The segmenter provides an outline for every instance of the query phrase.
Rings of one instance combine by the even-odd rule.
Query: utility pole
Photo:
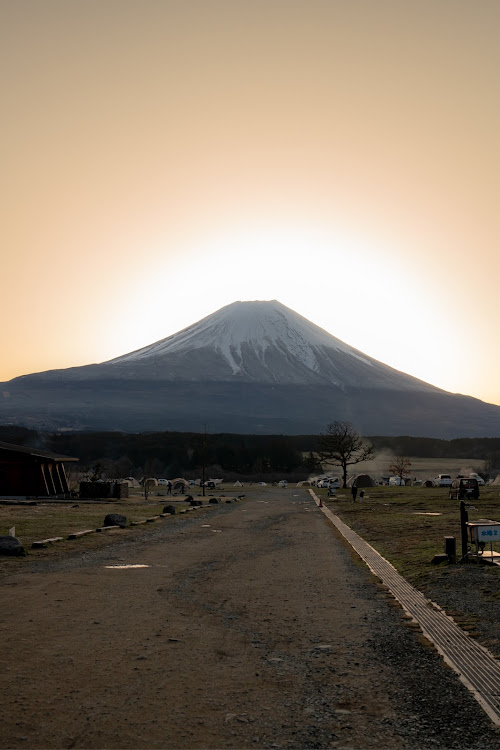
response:
[[[207,426],[205,422],[204,429],[202,445],[202,496],[205,497],[205,472],[206,466],[207,444]]]

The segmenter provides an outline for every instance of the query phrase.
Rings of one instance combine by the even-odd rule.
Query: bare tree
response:
[[[389,467],[389,471],[395,476],[399,477],[402,483],[404,483],[405,477],[409,476],[411,464],[411,458],[404,456],[396,456],[393,459],[393,463]]]
[[[343,487],[347,487],[347,466],[374,458],[374,451],[371,445],[363,440],[351,423],[342,421],[334,421],[327,426],[326,433],[320,435],[318,443],[319,449],[317,453],[322,463],[332,463],[342,468],[343,482]]]

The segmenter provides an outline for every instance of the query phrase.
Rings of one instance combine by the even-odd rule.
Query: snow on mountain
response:
[[[428,390],[434,387],[380,363],[346,344],[278,301],[240,301],[232,303],[177,333],[148,346],[113,359],[100,366],[114,366],[135,376],[148,369],[148,363],[155,371],[155,377],[159,377],[158,367],[165,379],[244,380],[263,382],[318,384],[330,384],[339,387],[386,387],[404,389]],[[187,375],[189,364],[200,367],[200,372],[196,377]]]
[[[251,347],[260,360],[264,361],[266,351],[273,346],[288,353],[312,371],[320,369],[316,350],[323,346],[348,353],[369,364],[370,359],[337,339],[326,331],[277,301],[237,301],[226,306],[179,332],[157,342],[109,361],[114,362],[130,362],[203,348],[211,348],[221,354],[230,365],[234,375],[243,371],[243,348]]]

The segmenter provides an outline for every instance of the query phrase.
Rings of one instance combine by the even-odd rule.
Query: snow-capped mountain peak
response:
[[[333,347],[341,351],[354,351],[324,330],[309,321],[276,300],[270,301],[238,301],[230,304],[177,333],[136,351],[110,361],[115,362],[129,362],[203,348],[211,348],[223,355],[236,373],[241,371],[242,349],[247,346],[252,348],[260,359],[271,346],[285,349],[311,370],[317,370],[318,364],[313,348],[321,346]]]
[[[319,434],[332,419],[351,421],[365,435],[425,435],[443,438],[500,434],[500,408],[472,398],[451,394],[396,370],[360,352],[275,300],[271,301],[234,302],[170,337],[107,362],[22,376],[3,384],[0,414],[5,423],[54,428],[121,430],[128,432],[166,430],[198,432],[208,425],[211,431],[257,434]]]
[[[306,384],[327,383],[340,387],[366,387],[369,380],[372,387],[394,387],[397,379],[410,380],[412,389],[420,382],[380,363],[346,344],[278,301],[238,301],[230,304],[177,333],[148,346],[114,359],[103,364],[129,370],[136,376],[138,371],[154,367],[156,376],[174,380],[185,378],[200,380],[250,380],[255,382],[302,383]],[[408,387],[406,383],[399,387]]]

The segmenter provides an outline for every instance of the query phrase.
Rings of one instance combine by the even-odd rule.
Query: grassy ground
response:
[[[439,567],[430,564],[434,555],[444,552],[444,536],[454,536],[457,541],[457,553],[460,554],[461,546],[459,501],[449,499],[449,493],[446,488],[398,487],[379,486],[365,489],[365,496],[362,502],[352,503],[350,490],[337,490],[337,498],[327,498],[327,490],[315,490],[327,506],[393,564],[404,577],[418,587],[424,586],[426,581],[439,574]],[[480,489],[480,497],[468,511],[470,522],[485,518],[500,521],[500,487]],[[500,553],[500,544],[493,548]]]
[[[167,504],[175,504],[179,510],[190,506],[184,500],[185,495],[172,497],[156,491],[149,496],[147,502],[139,492],[128,499],[111,502],[84,502],[77,499],[70,502],[37,503],[36,505],[0,505],[0,535],[7,535],[13,526],[15,530],[15,536],[20,540],[28,554],[27,558],[0,558],[0,573],[13,572],[21,568],[24,560],[46,558],[85,549],[91,549],[107,544],[110,536],[132,534],[150,525],[142,526],[91,534],[82,537],[75,540],[67,540],[68,535],[74,532],[99,528],[103,526],[105,516],[109,513],[118,513],[126,516],[127,524],[159,515]],[[45,549],[31,550],[32,542],[62,536],[63,540],[49,546]],[[161,523],[176,523],[185,516],[174,515],[162,520]]]
[[[0,529],[3,534],[8,533],[8,529],[14,526],[16,535],[22,542],[25,547],[31,547],[32,542],[38,540],[56,536],[66,536],[70,533],[87,529],[95,529],[103,525],[104,517],[109,513],[119,513],[126,516],[128,522],[143,519],[161,513],[165,504],[156,502],[126,503],[118,501],[113,503],[79,503],[75,501],[72,505],[57,503],[40,503],[35,506],[0,506]]]

